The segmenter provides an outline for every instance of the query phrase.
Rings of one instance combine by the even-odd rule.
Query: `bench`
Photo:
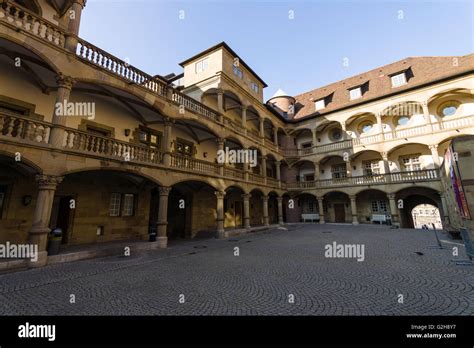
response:
[[[372,223],[377,222],[381,224],[387,222],[387,216],[384,214],[372,214],[371,219],[371,221]]]
[[[301,214],[301,218],[303,222],[306,222],[306,220],[310,220],[311,222],[316,221],[318,221],[319,223],[320,218],[319,214],[313,213],[309,213],[305,214]]]

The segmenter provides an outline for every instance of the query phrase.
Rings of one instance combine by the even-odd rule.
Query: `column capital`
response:
[[[50,189],[54,190],[62,181],[65,178],[61,176],[38,174],[35,177],[36,180],[40,189]]]
[[[311,131],[314,135],[315,134],[317,133],[317,128],[312,128]]]
[[[427,108],[428,106],[428,101],[423,101],[420,103],[423,108]]]
[[[351,201],[355,201],[356,199],[356,195],[349,195],[349,197]]]
[[[251,194],[249,193],[245,193],[240,196],[245,200],[249,200],[251,198]]]
[[[443,191],[439,191],[438,193],[440,196],[440,198],[445,198],[445,192]]]
[[[382,152],[380,153],[381,155],[383,160],[388,160],[388,152]]]
[[[249,107],[248,105],[241,105],[241,110],[243,111],[247,111]]]
[[[224,138],[216,138],[216,141],[218,145],[222,145],[224,144],[226,139]]]
[[[282,161],[278,160],[276,162],[275,160],[275,165],[279,167],[281,166],[281,162]]]
[[[215,191],[215,194],[218,199],[223,199],[225,197],[226,193],[225,191]]]
[[[269,196],[268,195],[264,195],[261,197],[262,201],[267,202],[268,202],[269,198]]]
[[[216,90],[216,92],[219,96],[219,93],[221,95],[225,94],[224,93],[223,89],[220,89],[220,88]]]
[[[157,189],[159,190],[159,195],[162,196],[168,196],[172,189],[172,187],[165,186],[161,186]]]
[[[396,197],[396,195],[394,194],[387,194],[387,196],[390,200],[394,200]]]
[[[61,73],[59,73],[56,77],[56,81],[57,83],[59,88],[64,88],[70,90],[71,90],[75,82],[75,81],[72,77],[64,75]]]
[[[279,204],[283,202],[283,197],[281,196],[277,196],[277,201]]]
[[[174,122],[174,120],[172,118],[168,117],[164,117],[163,119],[163,123],[165,127],[171,127]]]
[[[434,145],[429,145],[429,149],[437,149],[438,147],[438,145],[436,144],[432,144]]]
[[[322,202],[324,199],[324,197],[322,196],[318,197],[317,196],[317,200]]]

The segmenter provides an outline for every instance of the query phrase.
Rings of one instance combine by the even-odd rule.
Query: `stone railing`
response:
[[[97,155],[103,157],[119,159],[123,161],[140,162],[152,164],[163,164],[163,156],[160,151],[141,145],[130,144],[130,143],[100,136],[92,135],[88,133],[68,128],[65,128],[65,137],[63,147],[67,149],[79,151],[93,155]]]
[[[110,72],[118,77],[126,80],[137,85],[142,86],[148,90],[162,96],[166,96],[168,86],[163,82],[134,67],[109,53],[93,45],[84,40],[79,39],[76,52],[77,56],[89,62]]]
[[[39,121],[2,111],[0,114],[0,136],[10,138],[14,138],[14,140],[20,140],[24,142],[31,142],[44,144],[48,144],[51,130],[51,124],[41,121]]]
[[[382,140],[382,134],[379,133],[379,134],[361,137],[359,138],[352,138],[353,145],[356,146],[360,145],[364,145],[381,142]]]
[[[278,180],[274,178],[270,177],[268,177],[266,178],[267,182],[267,185],[275,187],[279,186],[278,185]]]
[[[256,173],[249,172],[249,181],[259,183],[264,183],[264,177],[258,174],[254,174]]]
[[[219,166],[214,163],[178,154],[171,154],[171,161],[170,166],[175,168],[187,170],[189,171],[201,173],[213,175],[219,175]]]
[[[245,178],[245,172],[236,168],[229,167],[225,167],[224,170],[224,175],[227,177],[236,178],[242,180],[246,179]]]
[[[8,23],[14,26],[19,30],[22,30],[42,40],[63,48],[65,47],[66,33],[56,25],[38,16],[32,12],[13,2],[4,0],[0,0],[0,21]]]
[[[372,185],[392,183],[416,182],[423,181],[435,181],[439,180],[439,175],[438,170],[434,169],[406,172],[401,172],[386,174],[382,174],[367,176],[355,176],[351,177],[326,179],[313,181],[287,183],[287,189],[291,190],[298,189],[311,189],[344,186],[349,186]]]
[[[219,117],[217,112],[214,111],[210,108],[198,102],[194,99],[176,90],[173,90],[171,100],[181,105],[183,105],[186,109],[196,113],[206,118],[211,120],[218,121]]]
[[[252,137],[254,137],[256,142],[259,142],[260,140],[260,135],[258,131],[253,129],[247,129],[247,134]]]

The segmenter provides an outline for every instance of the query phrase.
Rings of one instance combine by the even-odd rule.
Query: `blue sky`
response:
[[[292,96],[410,56],[443,56],[468,54],[474,52],[474,24],[473,20],[474,0],[420,1],[386,1],[382,0],[360,1],[332,1],[208,0],[89,0],[83,13],[80,32],[82,38],[109,52],[152,75],[156,74],[181,73],[180,62],[222,41],[226,41],[239,55],[269,86],[264,90],[265,98],[269,97],[280,87]],[[348,58],[349,67],[343,65],[344,58]],[[289,19],[290,11],[294,12],[294,19]]]

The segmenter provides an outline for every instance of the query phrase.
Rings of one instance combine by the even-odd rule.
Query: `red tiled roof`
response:
[[[323,115],[337,110],[381,97],[390,94],[406,90],[445,78],[474,70],[474,54],[470,54],[465,56],[429,57],[411,57],[369,71],[296,96],[296,112],[294,120],[298,120],[305,117]],[[397,73],[408,70],[407,77],[408,83],[402,86],[396,88],[392,88],[390,75]],[[362,97],[355,100],[350,100],[348,89],[358,86],[368,82],[368,88],[365,92]],[[316,112],[314,102],[329,96],[331,101],[327,104],[325,108]]]

